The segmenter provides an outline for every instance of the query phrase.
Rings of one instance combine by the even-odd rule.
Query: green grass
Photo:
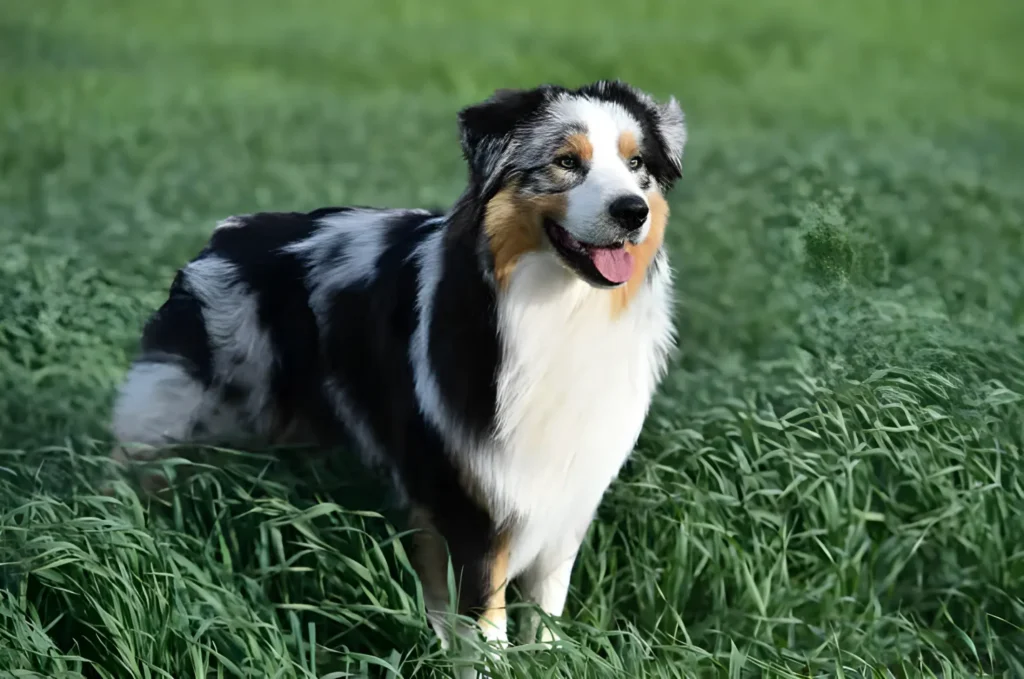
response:
[[[673,195],[670,242],[677,271],[680,349],[632,460],[606,497],[574,574],[561,649],[512,651],[499,677],[882,677],[1024,675],[1024,80],[1024,5],[1006,1],[929,0],[833,2],[803,0],[557,4],[530,0],[495,6],[461,0],[367,3],[249,0],[2,0],[0,27],[0,677],[445,677],[445,660],[423,621],[421,597],[396,530],[345,465],[297,454],[282,460],[225,452],[184,480],[169,505],[154,505],[123,483],[112,498],[96,492],[110,468],[105,426],[114,390],[134,351],[142,321],[161,301],[175,269],[199,249],[216,220],[231,213],[337,204],[440,205],[456,197],[464,180],[453,123],[456,109],[501,87],[617,76],[684,103],[691,130],[684,180]]]

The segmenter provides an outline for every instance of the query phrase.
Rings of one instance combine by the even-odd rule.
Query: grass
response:
[[[465,180],[455,140],[454,111],[498,87],[621,76],[660,95],[677,94],[690,116],[684,181],[673,195],[670,243],[677,272],[680,349],[632,460],[606,497],[575,572],[560,650],[513,649],[500,677],[1024,677],[1024,223],[1023,9],[1013,2],[926,0],[819,3],[806,0],[557,4],[529,0],[505,5],[387,0],[376,5],[304,0],[168,0],[164,2],[6,0],[0,20],[0,677],[440,677],[447,664],[423,621],[421,596],[395,525],[342,458],[221,453],[185,478],[169,504],[154,504],[124,482],[112,498],[96,491],[111,473],[105,427],[113,392],[135,349],[141,322],[160,303],[175,269],[200,248],[216,219],[235,212],[347,203],[391,205],[446,204]]]

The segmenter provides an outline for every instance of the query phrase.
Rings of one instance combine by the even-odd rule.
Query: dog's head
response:
[[[462,147],[468,163],[475,197],[485,205],[484,226],[494,260],[496,279],[504,286],[521,255],[531,251],[549,251],[586,282],[598,287],[616,287],[641,278],[662,241],[668,210],[663,195],[681,175],[681,159],[686,136],[683,114],[675,98],[660,104],[644,93],[620,81],[602,81],[573,90],[555,86],[496,92],[490,99],[462,110],[459,115]]]

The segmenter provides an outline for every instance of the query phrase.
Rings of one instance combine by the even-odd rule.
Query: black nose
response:
[[[631,194],[618,197],[612,201],[608,208],[610,216],[623,228],[628,231],[635,231],[642,227],[650,210],[645,201],[639,195]]]

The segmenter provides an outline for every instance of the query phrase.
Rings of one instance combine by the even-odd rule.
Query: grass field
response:
[[[258,209],[307,209],[326,204],[437,205],[452,201],[464,182],[454,123],[456,109],[501,87],[619,77],[684,103],[691,135],[669,235],[678,283],[679,351],[632,461],[608,494],[577,565],[559,650],[513,649],[501,677],[811,677],[1024,676],[1024,76],[1024,4],[997,0],[625,2],[479,4],[465,0],[352,2],[243,0],[0,0],[0,677],[441,677],[447,663],[423,620],[421,598],[396,531],[353,473],[338,462],[224,453],[184,481],[169,505],[153,504],[122,483],[113,498],[96,491],[110,473],[105,427],[114,389],[134,351],[142,321],[161,302],[175,269],[200,248],[217,218]]]

